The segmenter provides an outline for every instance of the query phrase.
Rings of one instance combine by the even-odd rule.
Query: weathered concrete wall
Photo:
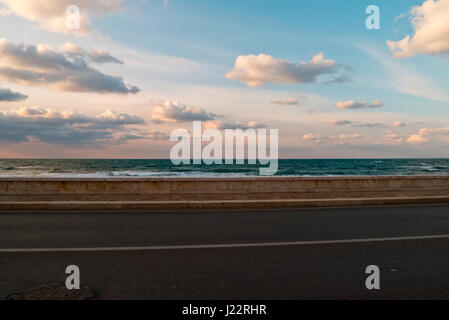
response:
[[[10,178],[0,178],[0,194],[6,195],[35,194],[81,194],[137,194],[198,193],[204,194],[211,193],[249,193],[258,192],[271,193],[294,192],[338,192],[408,190],[436,190],[449,189],[449,176],[378,176],[374,177],[358,176],[356,177],[271,177],[237,178],[112,178],[105,179],[91,178]]]

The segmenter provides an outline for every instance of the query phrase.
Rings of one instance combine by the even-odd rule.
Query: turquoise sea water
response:
[[[41,159],[37,160],[13,159],[2,159],[0,163],[0,177],[159,177],[224,177],[259,176],[259,166],[246,164],[242,165],[187,165],[175,166],[168,160],[147,159],[143,160],[101,160]],[[328,176],[351,175],[449,175],[449,159],[306,159],[280,159],[276,176]]]

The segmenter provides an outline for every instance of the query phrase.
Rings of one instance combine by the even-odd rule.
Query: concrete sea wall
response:
[[[404,204],[434,204],[449,203],[449,176],[378,176],[372,177],[362,176],[346,177],[259,177],[237,178],[109,178],[105,179],[91,178],[0,178],[0,210],[52,210],[56,211],[63,210],[153,210],[212,209],[274,208],[293,207],[325,207]]]
[[[262,192],[267,193],[298,192],[303,193],[336,192],[414,190],[436,190],[449,189],[449,176],[377,176],[373,177],[361,176],[354,177],[270,177],[228,178],[108,178],[104,179],[90,178],[0,178],[0,194],[7,195],[27,195],[52,194],[56,195],[69,194],[75,195],[92,194],[156,194],[183,193],[187,194],[194,193],[206,194],[211,193],[236,193],[249,192],[253,193]]]

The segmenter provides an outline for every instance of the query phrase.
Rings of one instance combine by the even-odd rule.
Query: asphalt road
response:
[[[449,206],[384,207],[232,211],[170,212],[84,212],[80,213],[42,212],[0,212],[0,299],[15,293],[23,293],[44,284],[56,282],[64,284],[66,265],[78,265],[81,273],[81,286],[93,288],[98,299],[357,299],[449,299]],[[365,267],[376,264],[380,269],[380,290],[367,290],[365,286]]]

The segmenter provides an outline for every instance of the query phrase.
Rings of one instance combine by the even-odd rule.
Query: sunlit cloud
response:
[[[40,27],[52,32],[65,33],[71,33],[77,35],[88,35],[92,33],[90,20],[94,16],[100,16],[118,10],[123,7],[122,0],[103,0],[99,1],[85,0],[79,0],[75,1],[71,0],[0,0],[0,4],[4,4],[5,8],[2,14],[12,14],[37,23]],[[79,9],[79,29],[75,28],[67,28],[66,23],[67,16],[66,12],[66,8],[72,5],[76,5]]]
[[[243,121],[225,122],[220,120],[217,120],[213,121],[207,121],[205,124],[205,128],[210,128],[222,130],[227,129],[241,129],[243,130],[250,129],[264,128],[268,127],[264,124],[256,121],[242,122]]]
[[[309,141],[317,143],[321,143],[326,141],[345,140],[351,140],[358,139],[362,138],[362,135],[358,133],[347,134],[343,134],[328,136],[312,133],[308,133],[304,135],[303,135],[302,139],[306,141]]]
[[[336,74],[343,67],[330,59],[325,59],[323,53],[314,55],[311,61],[307,62],[294,63],[284,59],[277,59],[270,55],[263,54],[255,55],[241,55],[236,59],[234,68],[225,75],[227,79],[237,80],[244,83],[250,87],[258,87],[268,83],[281,83],[286,84],[309,83],[315,83],[319,76]],[[341,75],[336,76],[341,78]]]
[[[324,138],[324,140],[325,140],[329,139],[327,137],[323,137],[319,134],[309,133],[303,135],[302,139],[306,141],[318,142],[322,142]]]
[[[420,54],[439,54],[449,56],[449,26],[448,22],[449,12],[449,0],[427,0],[420,6],[414,6],[410,11],[411,19],[411,23],[414,31],[414,35],[408,35],[401,40],[397,41],[387,41],[387,44],[393,53],[393,56],[399,58],[408,58]]]
[[[424,136],[442,134],[449,134],[449,126],[447,127],[439,128],[435,128],[431,129],[423,128],[419,130],[419,134]]]
[[[406,125],[406,124],[399,121],[394,121],[392,125],[394,127],[405,127]]]
[[[192,121],[196,120],[201,121],[205,121],[214,120],[217,116],[216,114],[207,112],[204,109],[196,107],[188,106],[175,101],[174,102],[166,100],[159,100],[153,103],[153,111],[151,115],[152,121],[156,123],[162,123],[166,122],[170,123],[177,122]]]
[[[375,100],[370,103],[371,102],[363,101],[358,101],[351,100],[347,101],[342,101],[337,102],[336,107],[336,108],[341,109],[355,109],[368,108],[372,108],[383,107],[384,103],[383,102],[379,100]]]
[[[412,134],[407,140],[407,142],[413,144],[417,144],[424,143],[429,141],[429,139],[422,135],[418,134]]]

